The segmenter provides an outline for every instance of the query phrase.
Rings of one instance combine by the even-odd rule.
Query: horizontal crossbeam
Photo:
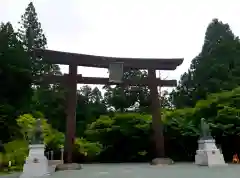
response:
[[[169,87],[173,87],[177,85],[177,81],[175,80],[162,80],[158,78],[155,79],[143,78],[144,79],[135,80],[137,79],[131,80],[123,80],[122,84],[125,85],[133,85],[131,86],[140,85],[149,85],[151,82],[152,84],[154,79],[155,80],[154,84],[155,83],[158,86]],[[109,78],[91,77],[82,77],[82,75],[77,75],[76,78],[76,84],[90,84],[109,85],[115,85],[119,83],[109,82]],[[50,76],[44,76],[42,79],[43,82],[50,83],[64,83],[68,81],[69,81],[68,75],[58,76],[52,75],[48,75]]]
[[[54,64],[60,64],[67,65],[74,64],[80,66],[92,67],[105,68],[109,68],[109,64],[115,62],[120,62],[124,63],[124,68],[133,69],[146,69],[151,68],[157,70],[175,70],[177,66],[181,65],[183,61],[183,58],[171,58],[167,59],[155,58],[131,58],[115,57],[99,56],[83,54],[72,53],[59,51],[40,49],[35,49],[34,52],[35,57],[42,57],[46,62]]]

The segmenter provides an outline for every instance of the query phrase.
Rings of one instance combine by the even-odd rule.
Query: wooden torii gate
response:
[[[152,125],[154,133],[154,137],[156,149],[156,157],[161,158],[165,156],[164,149],[164,141],[163,130],[161,120],[161,115],[159,109],[160,106],[158,93],[157,86],[173,87],[177,84],[176,80],[163,80],[156,78],[156,70],[175,70],[177,66],[181,65],[183,61],[183,58],[167,59],[134,58],[123,58],[100,56],[88,55],[49,50],[35,49],[34,52],[35,57],[43,57],[44,60],[50,63],[55,64],[69,65],[69,74],[62,76],[44,76],[44,82],[53,83],[58,83],[62,82],[66,83],[68,93],[67,100],[67,108],[66,112],[67,116],[66,139],[66,146],[65,150],[67,155],[65,162],[68,163],[72,163],[72,158],[73,146],[75,137],[76,123],[76,118],[77,86],[78,83],[87,84],[95,84],[110,85],[119,84],[119,82],[109,81],[109,78],[89,77],[83,77],[79,74],[77,74],[77,66],[84,66],[89,67],[108,68],[112,64],[122,64],[125,69],[148,69],[148,77],[140,80],[127,80],[121,81],[121,85],[145,85],[149,86],[150,90],[152,117]]]

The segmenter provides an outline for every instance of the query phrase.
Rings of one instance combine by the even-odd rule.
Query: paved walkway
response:
[[[240,175],[240,165],[230,165],[222,167],[215,167],[211,168],[205,167],[201,167],[191,164],[177,164],[169,166],[151,166],[148,164],[84,164],[82,170],[70,171],[63,171],[57,172],[50,176],[50,178],[82,178],[238,178]]]
[[[222,167],[215,167],[211,168],[205,167],[201,167],[191,164],[177,164],[169,166],[151,166],[148,164],[141,164],[135,163],[137,164],[84,164],[82,170],[70,171],[61,171],[57,172],[50,176],[47,176],[47,178],[238,178],[240,175],[240,165],[230,165]],[[18,178],[19,174],[8,175],[0,176],[0,178]]]

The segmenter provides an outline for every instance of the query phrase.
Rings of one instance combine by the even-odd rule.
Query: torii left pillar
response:
[[[77,95],[77,65],[75,64],[70,64],[69,67],[69,73],[67,76],[67,82],[66,80],[67,88],[67,108],[66,113],[67,117],[66,124],[65,145],[65,150],[66,156],[64,162],[67,163],[72,163],[73,161],[73,150],[75,138],[76,126],[76,115]]]

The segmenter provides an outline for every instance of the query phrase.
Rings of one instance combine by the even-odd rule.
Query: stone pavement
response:
[[[45,177],[48,178],[105,178],[154,178],[158,177],[163,178],[235,178],[239,177],[240,173],[240,165],[231,165],[220,167],[214,167],[210,168],[206,167],[201,167],[188,163],[187,164],[179,163],[173,165],[165,166],[151,166],[147,163],[139,164],[141,163],[132,164],[128,164],[122,163],[124,164],[84,164],[82,170],[70,171],[61,171],[57,172],[50,176]],[[0,178],[16,178],[19,176],[16,174],[14,175],[0,176]]]
[[[180,164],[161,166],[151,166],[145,163],[143,164],[135,163],[137,164],[84,164],[82,170],[72,171],[63,171],[57,172],[50,176],[50,178],[67,178],[65,177],[78,178],[80,177],[85,178],[154,178],[158,177],[167,178],[235,178],[239,177],[240,173],[240,165],[231,165],[220,167],[215,167],[211,168],[205,167],[201,167],[191,164]]]

